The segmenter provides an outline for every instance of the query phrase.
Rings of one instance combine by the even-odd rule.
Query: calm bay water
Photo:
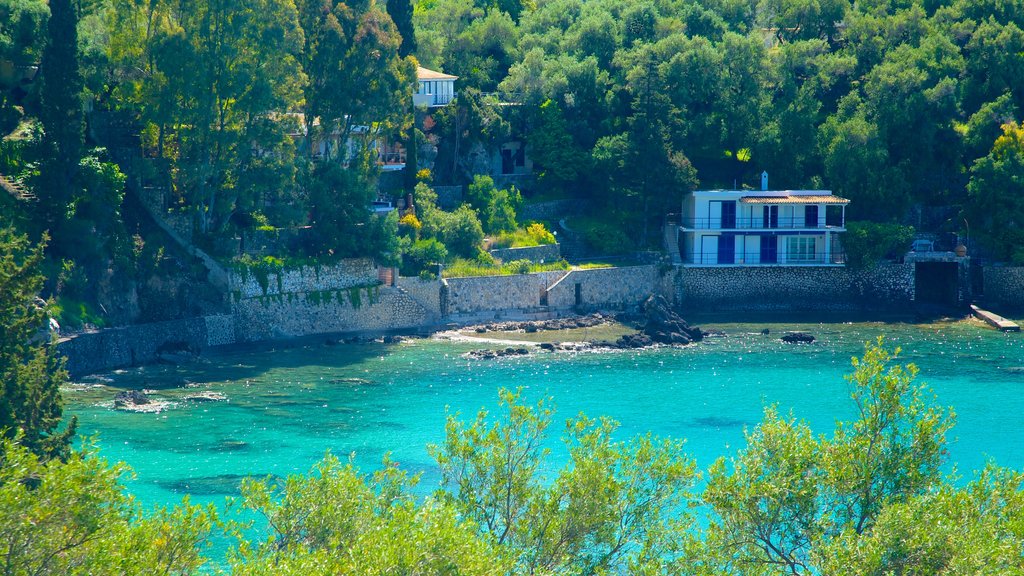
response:
[[[965,477],[992,457],[999,464],[1024,470],[1024,335],[1005,335],[972,322],[921,325],[870,323],[806,325],[714,325],[728,334],[685,348],[601,353],[547,354],[487,361],[464,360],[460,354],[482,345],[421,339],[396,345],[294,345],[286,348],[216,355],[206,362],[177,367],[148,367],[88,378],[65,393],[69,412],[78,415],[82,434],[97,435],[102,456],[129,464],[138,476],[127,485],[143,505],[173,504],[190,492],[194,501],[224,501],[244,475],[284,475],[306,471],[329,450],[341,456],[352,454],[363,471],[373,470],[387,451],[407,470],[423,472],[421,490],[433,490],[438,479],[426,445],[442,441],[446,409],[471,419],[479,408],[498,409],[497,393],[500,387],[523,387],[529,400],[554,396],[560,421],[579,413],[610,416],[620,422],[619,438],[646,433],[687,439],[688,450],[701,467],[743,445],[743,429],[759,422],[764,406],[773,403],[809,422],[817,432],[830,432],[836,419],[853,416],[844,375],[850,371],[850,359],[879,334],[903,348],[902,361],[916,363],[941,404],[954,407],[958,416],[951,456]],[[110,400],[120,388],[153,388],[156,397],[175,399],[185,393],[205,390],[226,395],[227,402],[179,402],[158,415],[113,411]],[[815,344],[796,346],[779,343],[778,334],[793,328],[809,330],[820,339]],[[773,330],[769,337],[759,333],[764,326]],[[558,426],[551,445],[557,449]]]

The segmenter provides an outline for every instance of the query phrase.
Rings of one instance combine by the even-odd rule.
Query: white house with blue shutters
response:
[[[765,190],[760,191],[738,190],[704,190],[692,192],[684,198],[678,235],[679,250],[683,266],[844,266],[845,257],[838,235],[845,231],[845,208],[849,201],[834,195],[828,190]]]

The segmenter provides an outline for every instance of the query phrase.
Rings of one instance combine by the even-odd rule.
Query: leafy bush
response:
[[[399,221],[399,228],[401,233],[414,237],[417,237],[423,225],[422,224],[415,214],[410,212],[403,216]]]
[[[521,201],[520,192],[513,186],[510,190],[496,190],[487,204],[484,217],[489,232],[508,232],[517,229],[516,216],[516,210]]]
[[[518,260],[514,260],[504,265],[512,274],[526,274],[530,272],[531,265],[531,261],[524,259],[520,259]]]
[[[408,276],[417,275],[430,265],[445,262],[448,257],[448,251],[446,246],[435,238],[429,238],[415,241],[402,248],[402,255],[401,274]]]
[[[474,257],[484,238],[484,234],[481,223],[475,211],[467,205],[464,204],[453,212],[438,211],[440,217],[439,221],[440,227],[439,236],[453,254],[465,257]]]
[[[863,269],[872,267],[884,258],[893,258],[898,257],[900,253],[908,249],[914,234],[914,227],[890,223],[858,222],[847,222],[847,232],[843,235],[841,240],[846,252],[848,267],[855,269]]]

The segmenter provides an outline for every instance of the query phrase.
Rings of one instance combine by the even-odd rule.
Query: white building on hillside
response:
[[[707,190],[690,193],[684,198],[678,236],[680,255],[684,266],[841,266],[845,264],[845,256],[838,238],[839,233],[845,232],[845,206],[850,202],[825,190],[786,190],[780,191]]]
[[[417,67],[417,75],[419,86],[417,92],[413,95],[414,105],[418,106],[437,107],[445,106],[455,98],[454,82],[458,77],[427,69],[422,67]]]

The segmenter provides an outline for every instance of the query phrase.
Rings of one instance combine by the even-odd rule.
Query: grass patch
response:
[[[445,266],[442,273],[443,277],[448,278],[483,276],[497,276],[544,272],[571,269],[570,265],[564,260],[547,263],[533,263],[523,260],[514,261],[500,265],[486,266],[475,260],[457,259]]]
[[[89,326],[97,328],[102,328],[106,326],[106,320],[92,306],[85,302],[62,296],[58,298],[56,303],[52,307],[50,312],[60,325],[61,329],[78,330]]]
[[[531,247],[553,244],[556,242],[554,235],[541,223],[533,223],[525,228],[521,228],[511,232],[503,232],[492,239],[491,248],[508,248]]]

